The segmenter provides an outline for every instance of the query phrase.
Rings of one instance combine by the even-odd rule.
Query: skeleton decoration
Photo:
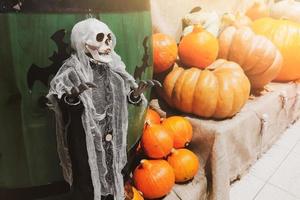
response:
[[[142,81],[137,85],[133,77],[125,70],[125,66],[121,59],[114,50],[116,43],[116,38],[107,25],[94,18],[89,18],[78,23],[73,27],[71,35],[71,46],[75,51],[67,61],[65,62],[51,82],[48,97],[51,106],[56,113],[57,131],[58,151],[65,179],[72,185],[74,192],[77,192],[74,198],[87,200],[89,199],[100,200],[102,196],[113,195],[116,200],[124,199],[124,190],[123,177],[121,172],[127,161],[126,154],[126,144],[128,120],[127,102],[141,106],[145,106],[146,101],[142,93],[146,89],[155,85],[161,85],[156,81]],[[76,122],[76,112],[80,116],[79,118],[82,123],[82,127],[76,128],[71,126],[79,126]],[[79,136],[84,137],[82,142]],[[87,156],[81,152],[86,151]],[[93,188],[87,188],[89,184]],[[64,114],[65,110],[67,110],[67,114]]]

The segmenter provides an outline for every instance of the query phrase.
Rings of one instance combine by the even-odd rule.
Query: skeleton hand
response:
[[[143,80],[138,83],[138,87],[134,89],[132,94],[135,98],[136,97],[140,96],[143,92],[152,87],[157,86],[162,87],[161,83],[159,81],[155,80],[149,80],[145,81]]]
[[[90,88],[97,88],[97,87],[94,83],[88,82],[84,83],[81,83],[78,87],[74,86],[71,90],[72,91],[67,91],[67,94],[65,98],[65,102],[69,104],[74,104],[74,103],[79,101],[78,96],[86,90]]]

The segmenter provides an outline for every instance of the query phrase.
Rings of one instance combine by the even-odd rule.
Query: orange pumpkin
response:
[[[160,115],[152,109],[150,108],[148,108],[145,119],[145,123],[152,124],[160,124]]]
[[[183,117],[177,116],[173,116],[163,120],[162,125],[171,131],[169,132],[172,133],[174,142],[174,147],[176,148],[180,148],[187,147],[190,142],[192,138],[193,132],[192,127],[189,121]]]
[[[144,199],[140,193],[136,188],[132,186],[128,183],[126,183],[125,186],[125,200],[144,200]]]
[[[191,151],[187,149],[179,149],[177,150],[173,149],[172,152],[168,158],[168,162],[172,167],[174,171],[175,175],[175,182],[185,182],[192,179],[197,173],[199,168],[199,161],[197,156]]]
[[[278,74],[281,68],[282,64],[282,57],[280,52],[274,44],[270,40],[263,36],[255,34],[249,27],[242,27],[238,28],[230,26],[223,31],[219,37],[219,47],[220,45],[219,58],[220,58],[236,62],[242,67],[249,79],[251,83],[251,87],[255,89],[259,89],[263,87],[274,79]]]
[[[170,131],[163,126],[159,124],[148,124],[143,133],[141,140],[141,144],[142,148],[148,157],[153,158],[162,158],[168,155],[171,151],[173,147],[173,139],[171,134]]]
[[[253,20],[254,20],[265,17],[269,17],[270,15],[270,10],[268,6],[267,4],[266,6],[265,0],[256,0],[250,8],[246,11],[246,15],[252,19]]]
[[[278,20],[270,18],[263,18],[257,20],[253,22],[252,27],[255,33],[260,34],[265,36],[273,42],[277,47],[281,53],[283,58],[283,64],[280,72],[275,80],[280,81],[290,81],[295,80],[300,78],[300,58],[299,54],[300,50],[300,24],[286,20]]]
[[[160,73],[168,69],[169,68],[174,64],[177,57],[178,52],[177,45],[176,41],[170,36],[165,34],[159,33],[155,33],[157,34],[154,34],[152,39],[153,41],[153,58],[154,72],[156,73]]]
[[[250,87],[249,81],[241,67],[235,63],[220,59],[219,59],[204,70],[201,70],[196,68],[184,69],[175,65],[173,69],[166,77],[163,83],[163,97],[169,105],[183,112],[190,113],[203,117],[211,117],[221,119],[235,115],[243,106],[249,97]]]
[[[194,26],[193,32],[183,37],[179,44],[179,56],[182,63],[189,66],[197,67],[202,69],[214,62],[218,54],[219,47],[218,46],[218,41],[216,37],[215,37],[210,33],[205,30],[200,26],[198,25],[199,26]]]
[[[134,183],[138,190],[142,192],[144,197],[148,199],[151,199],[160,198],[168,194],[171,190],[175,183],[175,177],[174,172],[172,168],[168,163],[167,161],[163,160],[142,160],[139,166],[134,170],[133,177]]]

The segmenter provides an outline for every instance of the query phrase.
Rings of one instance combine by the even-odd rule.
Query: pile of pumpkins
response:
[[[199,167],[199,161],[197,156],[191,151],[185,148],[189,145],[192,138],[193,132],[192,127],[188,120],[183,117],[177,116],[172,116],[165,119],[161,119],[158,113],[151,109],[148,109],[147,113],[142,137],[137,152],[145,154],[146,158],[141,160],[140,163],[133,172],[133,182],[135,187],[133,191],[139,200],[144,198],[149,199],[154,199],[163,197],[171,191],[175,183],[184,183],[191,180],[197,174]],[[140,193],[136,193],[138,189]]]
[[[161,33],[153,34],[153,47],[154,71],[156,75],[164,74],[163,79],[163,87],[158,93],[170,106],[186,113],[190,113],[201,117],[208,118],[222,119],[231,117],[240,111],[248,99],[251,91],[262,91],[267,84],[272,81],[285,82],[294,81],[300,78],[300,19],[299,15],[300,9],[300,3],[293,0],[285,0],[274,4],[270,7],[262,0],[257,0],[245,14],[225,14],[218,28],[218,34],[209,32],[209,28],[200,23],[193,23],[191,32],[183,35],[178,45],[172,36]],[[191,14],[202,20],[200,12]]]

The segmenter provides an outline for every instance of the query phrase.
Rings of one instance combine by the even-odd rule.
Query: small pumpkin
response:
[[[179,44],[178,52],[179,52],[180,61],[184,64],[190,66],[197,67],[202,69],[214,62],[218,54],[219,47],[217,38],[210,33],[205,30],[200,26],[194,26],[193,32],[183,37]]]
[[[197,68],[184,69],[175,65],[173,69],[166,77],[163,83],[163,97],[170,106],[183,112],[190,113],[203,117],[209,118],[210,117],[221,119],[234,116],[243,106],[249,97],[250,87],[249,81],[241,67],[236,63],[220,59],[202,71]]]
[[[299,16],[300,10],[300,2],[298,2],[294,0],[283,0],[278,2],[277,2],[272,5],[271,6],[270,11],[270,15],[272,18],[279,19],[288,19],[295,22],[300,23],[300,14]]]
[[[283,64],[281,69],[278,75],[274,80],[284,82],[289,81],[296,80],[300,78],[300,58],[299,54],[300,50],[300,24],[288,20],[280,19],[280,20],[269,18],[263,18],[257,20],[253,22],[252,27],[253,31],[258,34],[265,36],[272,41],[274,45],[278,48],[282,55],[283,59]]]
[[[154,72],[156,73],[160,73],[167,70],[168,69],[174,64],[177,57],[178,52],[177,45],[176,41],[171,36],[161,33],[157,33],[152,36],[153,43],[153,58]]]
[[[145,121],[145,125],[146,123],[151,124],[160,124],[161,118],[160,120],[160,116],[157,112],[150,108],[148,108],[146,114]]]
[[[253,20],[254,20],[265,17],[269,17],[270,15],[270,11],[268,6],[265,1],[266,0],[255,0],[251,7],[246,11],[246,15],[252,19]]]
[[[171,151],[173,147],[173,139],[171,134],[170,131],[163,126],[159,124],[148,124],[145,129],[142,136],[141,141],[141,146],[144,151],[148,157],[152,158],[156,158],[155,159],[166,157]]]
[[[175,174],[175,182],[181,183],[184,182],[191,180],[197,173],[199,168],[199,161],[197,156],[191,151],[187,149],[176,149],[178,150],[173,149],[171,154],[169,155],[167,160],[173,169]]]
[[[142,160],[139,166],[135,169],[133,173],[133,177],[134,183],[138,190],[142,192],[144,197],[148,199],[151,199],[160,198],[168,194],[171,190],[175,183],[175,177],[174,172],[172,168],[167,161],[163,160]]]
[[[132,186],[128,183],[126,183],[124,189],[125,187],[125,200],[144,200],[144,199],[140,193],[136,188]]]
[[[255,89],[260,89],[273,80],[278,74],[281,68],[282,64],[282,57],[280,52],[274,44],[270,40],[263,36],[255,34],[249,27],[242,27],[238,28],[231,26],[225,29],[221,34],[219,38],[219,43],[220,49],[218,57],[224,59],[238,63],[242,67],[249,79],[251,83],[251,87]]]
[[[180,148],[187,147],[189,144],[192,138],[193,133],[192,126],[188,120],[183,117],[179,116],[173,116],[163,120],[162,125],[168,129],[172,134],[174,142],[174,148]]]

